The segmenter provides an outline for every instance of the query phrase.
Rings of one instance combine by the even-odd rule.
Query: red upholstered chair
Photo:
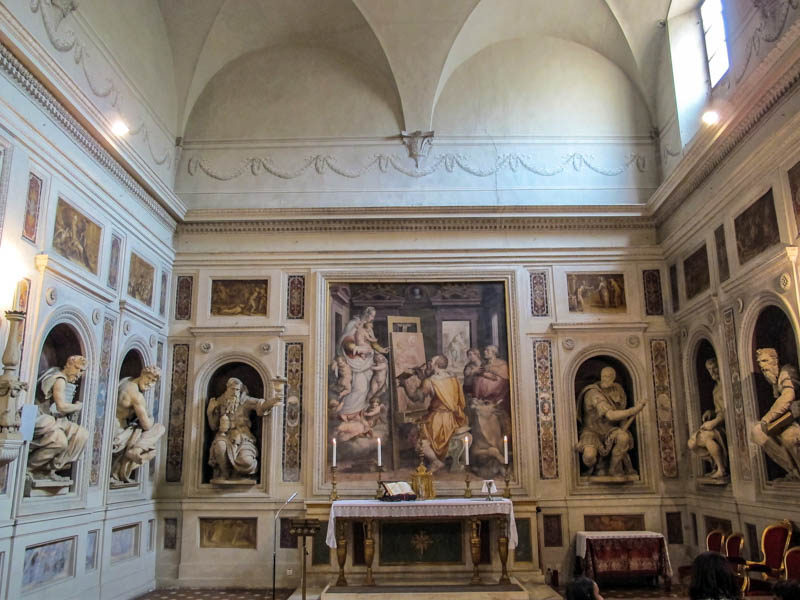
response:
[[[741,556],[744,542],[744,535],[739,532],[734,532],[724,540],[724,544],[723,553],[731,564],[735,571],[739,571],[745,566],[746,560]]]
[[[762,561],[745,561],[744,591],[747,596],[771,596],[771,585],[780,577],[786,578],[786,556],[792,533],[792,522],[785,520],[766,527],[762,533],[761,547]],[[792,553],[789,559],[792,569],[800,568],[800,557]],[[753,577],[758,573],[761,577]]]
[[[706,537],[706,550],[708,551],[722,553],[725,540],[725,532],[719,529],[710,530]],[[678,572],[679,580],[683,580],[691,575],[692,565],[683,565],[678,567]]]
[[[797,546],[790,549],[785,553],[784,560],[784,564],[783,577],[786,579],[800,580],[800,546]]]

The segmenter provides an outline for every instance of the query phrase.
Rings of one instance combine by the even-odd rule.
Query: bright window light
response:
[[[722,0],[704,0],[700,7],[701,18],[704,35],[710,82],[712,88],[716,85],[729,69],[729,61],[724,26]]]
[[[118,136],[125,136],[129,132],[129,128],[125,122],[121,120],[117,120],[112,123],[111,132]]]

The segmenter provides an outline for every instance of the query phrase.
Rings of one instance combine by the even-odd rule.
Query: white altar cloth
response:
[[[623,538],[627,539],[632,538],[664,538],[663,534],[657,532],[641,531],[599,531],[595,532],[583,531],[576,532],[576,548],[575,555],[581,558],[585,558],[586,554],[587,539],[616,539]],[[669,564],[669,554],[666,552],[668,570],[671,571],[671,567]]]
[[[388,502],[377,500],[337,500],[332,503],[326,538],[327,545],[332,548],[337,547],[335,522],[336,518],[362,519],[371,518],[382,520],[397,519],[420,519],[440,517],[445,518],[465,518],[479,516],[507,515],[508,519],[509,550],[515,548],[518,540],[512,501],[504,498],[492,501],[477,499],[453,498],[440,499]]]

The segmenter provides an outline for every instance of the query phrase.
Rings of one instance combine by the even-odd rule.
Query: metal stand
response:
[[[384,470],[382,466],[378,465],[377,468],[377,488],[375,496],[376,499],[380,499],[383,497],[384,493],[382,477],[382,474]]]
[[[470,486],[470,476],[469,471],[465,470],[465,488],[464,497],[467,498],[472,498],[472,494]]]
[[[328,499],[332,502],[338,499],[337,487],[336,476],[337,466],[331,466],[331,474],[332,488]]]
[[[273,525],[273,548],[272,591],[272,600],[275,600],[276,582],[276,563],[277,541],[278,521],[280,512],[297,496],[297,492],[294,492],[275,514]]]
[[[503,497],[510,499],[511,497],[510,480],[511,478],[509,466],[511,465],[505,464],[504,477],[505,487],[503,493]]]
[[[317,519],[299,519],[297,520],[292,520],[290,524],[290,533],[297,536],[302,536],[301,572],[302,584],[302,600],[306,600],[306,580],[307,576],[306,569],[306,558],[308,554],[307,549],[307,538],[312,537],[320,530],[320,521]]]

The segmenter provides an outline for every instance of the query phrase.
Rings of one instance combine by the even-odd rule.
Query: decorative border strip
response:
[[[533,346],[536,407],[539,453],[539,470],[541,479],[559,479],[558,467],[555,394],[554,389],[552,359],[552,342],[548,339],[533,339]]]
[[[188,366],[190,354],[188,344],[174,344],[173,353],[171,391],[167,443],[166,472],[166,481],[172,483],[179,483],[182,475],[182,465],[186,407],[188,388]]]
[[[661,279],[661,273],[659,269],[642,270],[644,291],[645,307],[646,316],[657,316],[664,315],[664,310],[663,295]]]
[[[548,288],[547,271],[535,271],[530,273],[531,297],[531,314],[535,317],[545,317],[549,316]]]
[[[734,410],[734,434],[741,476],[743,480],[752,480],[752,468],[748,448],[748,444],[744,410],[744,405],[738,353],[736,346],[736,337],[734,311],[733,306],[723,310],[723,329],[726,345],[728,361],[730,372],[732,392],[732,402]]]
[[[287,283],[287,319],[304,319],[305,291],[305,275],[289,275]]]
[[[176,283],[176,290],[174,318],[176,321],[191,320],[192,316],[192,310],[193,288],[194,278],[190,275],[178,275]]]
[[[91,133],[76,120],[66,109],[13,55],[5,45],[0,44],[0,70],[4,71],[19,90],[26,94],[42,108],[54,121],[67,134],[139,200],[164,224],[174,231],[177,222],[94,138]]]
[[[234,233],[292,233],[315,232],[351,232],[442,231],[553,231],[599,229],[610,230],[653,229],[656,223],[648,217],[512,217],[508,218],[488,217],[473,218],[367,219],[283,219],[190,222],[178,224],[178,233],[183,234]]]
[[[665,478],[678,478],[678,471],[671,390],[669,367],[668,343],[666,339],[652,339],[650,342],[657,424],[662,473]]]
[[[302,342],[290,342],[285,344],[285,365],[287,382],[285,388],[285,399],[283,429],[284,438],[282,458],[283,474],[283,482],[295,482],[300,481],[302,429],[303,374],[304,346]]]
[[[94,487],[100,484],[100,473],[102,458],[104,431],[105,412],[109,391],[109,386],[111,359],[113,348],[113,336],[116,319],[105,315],[103,326],[103,333],[100,359],[98,389],[95,413],[94,434],[92,452],[90,478],[90,486]]]

